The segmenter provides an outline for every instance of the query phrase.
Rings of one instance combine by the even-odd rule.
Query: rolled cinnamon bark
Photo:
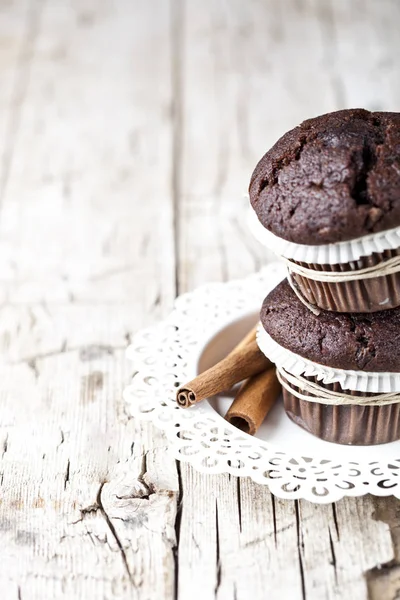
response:
[[[272,364],[259,349],[256,340],[257,325],[245,337],[232,351],[229,355],[212,367],[199,375],[193,380],[179,388],[176,395],[176,401],[181,407],[186,408],[204,399],[212,396],[222,391],[230,389],[237,383],[244,380],[269,368]]]
[[[281,386],[276,376],[276,368],[270,368],[270,369],[252,377],[243,383],[234,401],[226,414],[225,419],[231,424],[248,434],[254,435],[260,426],[277,399],[281,391]]]

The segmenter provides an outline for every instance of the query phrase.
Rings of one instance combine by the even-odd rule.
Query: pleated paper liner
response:
[[[268,230],[260,223],[254,210],[250,208],[247,220],[250,231],[258,241],[278,255],[299,262],[308,264],[333,265],[357,261],[362,257],[369,256],[375,253],[381,253],[387,250],[394,250],[400,247],[400,226],[388,230],[366,235],[360,238],[330,244],[312,245],[300,244],[288,241],[277,236]]]
[[[367,279],[343,282],[319,282],[295,273],[291,275],[301,293],[308,302],[322,309],[337,312],[360,312],[369,313],[394,308],[400,305],[400,272]],[[293,261],[300,265],[319,272],[348,272],[353,270],[367,268],[383,262],[393,257],[400,255],[400,248],[393,250],[387,250],[381,253],[376,253],[358,260],[344,264],[330,265],[322,265]]]
[[[257,332],[257,340],[260,350],[276,365],[283,368],[288,372],[294,375],[303,375],[307,377],[314,377],[323,384],[328,385],[332,383],[339,383],[342,389],[374,394],[394,392],[400,391],[400,373],[388,372],[374,372],[338,369],[319,364],[300,356],[278,344],[265,330],[260,323]]]
[[[251,230],[258,239],[277,254],[313,271],[326,272],[348,272],[374,266],[400,254],[400,227],[348,241],[316,246],[297,244],[279,238],[266,229],[259,222],[253,210],[250,220]],[[362,312],[369,313],[394,308],[400,305],[400,272],[392,274],[374,277],[374,278],[342,282],[320,282],[292,272],[292,277],[300,293],[306,301],[322,309],[337,312]]]
[[[359,445],[376,445],[395,441],[400,439],[400,404],[396,403],[380,406],[342,405],[328,405],[299,399],[283,387],[283,398],[285,410],[290,419],[307,431],[321,439],[338,444]],[[352,396],[370,396],[375,394],[355,391],[343,390],[339,383],[325,384],[318,382],[319,386],[338,392],[345,392]],[[311,381],[317,382],[317,377],[306,377]],[[308,393],[295,388],[303,394],[308,395]],[[282,375],[283,381],[286,378]]]

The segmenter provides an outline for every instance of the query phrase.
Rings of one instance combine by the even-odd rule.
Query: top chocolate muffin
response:
[[[265,154],[256,167],[252,176],[249,190],[251,203],[261,223],[275,235],[295,243],[313,245],[332,243],[353,239],[400,225],[400,113],[371,112],[361,109],[352,109],[331,113],[307,120],[286,134]]]

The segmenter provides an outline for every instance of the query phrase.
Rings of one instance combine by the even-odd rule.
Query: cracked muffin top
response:
[[[324,311],[318,316],[309,311],[292,290],[288,282],[284,279],[264,300],[260,316],[263,327],[276,342],[285,348],[316,363],[335,368],[350,370],[360,370],[376,372],[400,372],[400,307],[393,309],[369,314],[363,313],[337,313]]]
[[[260,160],[253,173],[249,187],[250,201],[262,225],[279,237],[299,244],[318,245],[348,240],[395,227],[400,225],[400,113],[371,112],[361,109],[351,109],[331,113],[308,120],[284,135]]]

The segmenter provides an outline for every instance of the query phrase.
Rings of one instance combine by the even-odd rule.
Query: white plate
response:
[[[303,430],[290,421],[285,414],[281,402],[276,405],[255,437],[247,435],[225,422],[222,416],[233,399],[221,396],[189,409],[182,409],[176,405],[175,396],[177,387],[193,378],[197,372],[210,366],[227,354],[256,321],[260,305],[264,297],[285,275],[284,267],[279,263],[273,263],[257,274],[243,280],[219,284],[209,284],[177,299],[175,309],[165,321],[151,328],[138,333],[127,351],[127,357],[133,361],[136,374],[124,393],[127,409],[133,416],[152,421],[166,433],[172,452],[177,459],[189,462],[197,469],[206,473],[228,472],[237,476],[248,476],[258,483],[268,485],[272,493],[282,498],[303,498],[319,503],[335,501],[346,495],[355,496],[371,493],[382,496],[393,495],[400,497],[399,481],[400,465],[400,441],[378,446],[357,447],[343,446],[322,441]]]

